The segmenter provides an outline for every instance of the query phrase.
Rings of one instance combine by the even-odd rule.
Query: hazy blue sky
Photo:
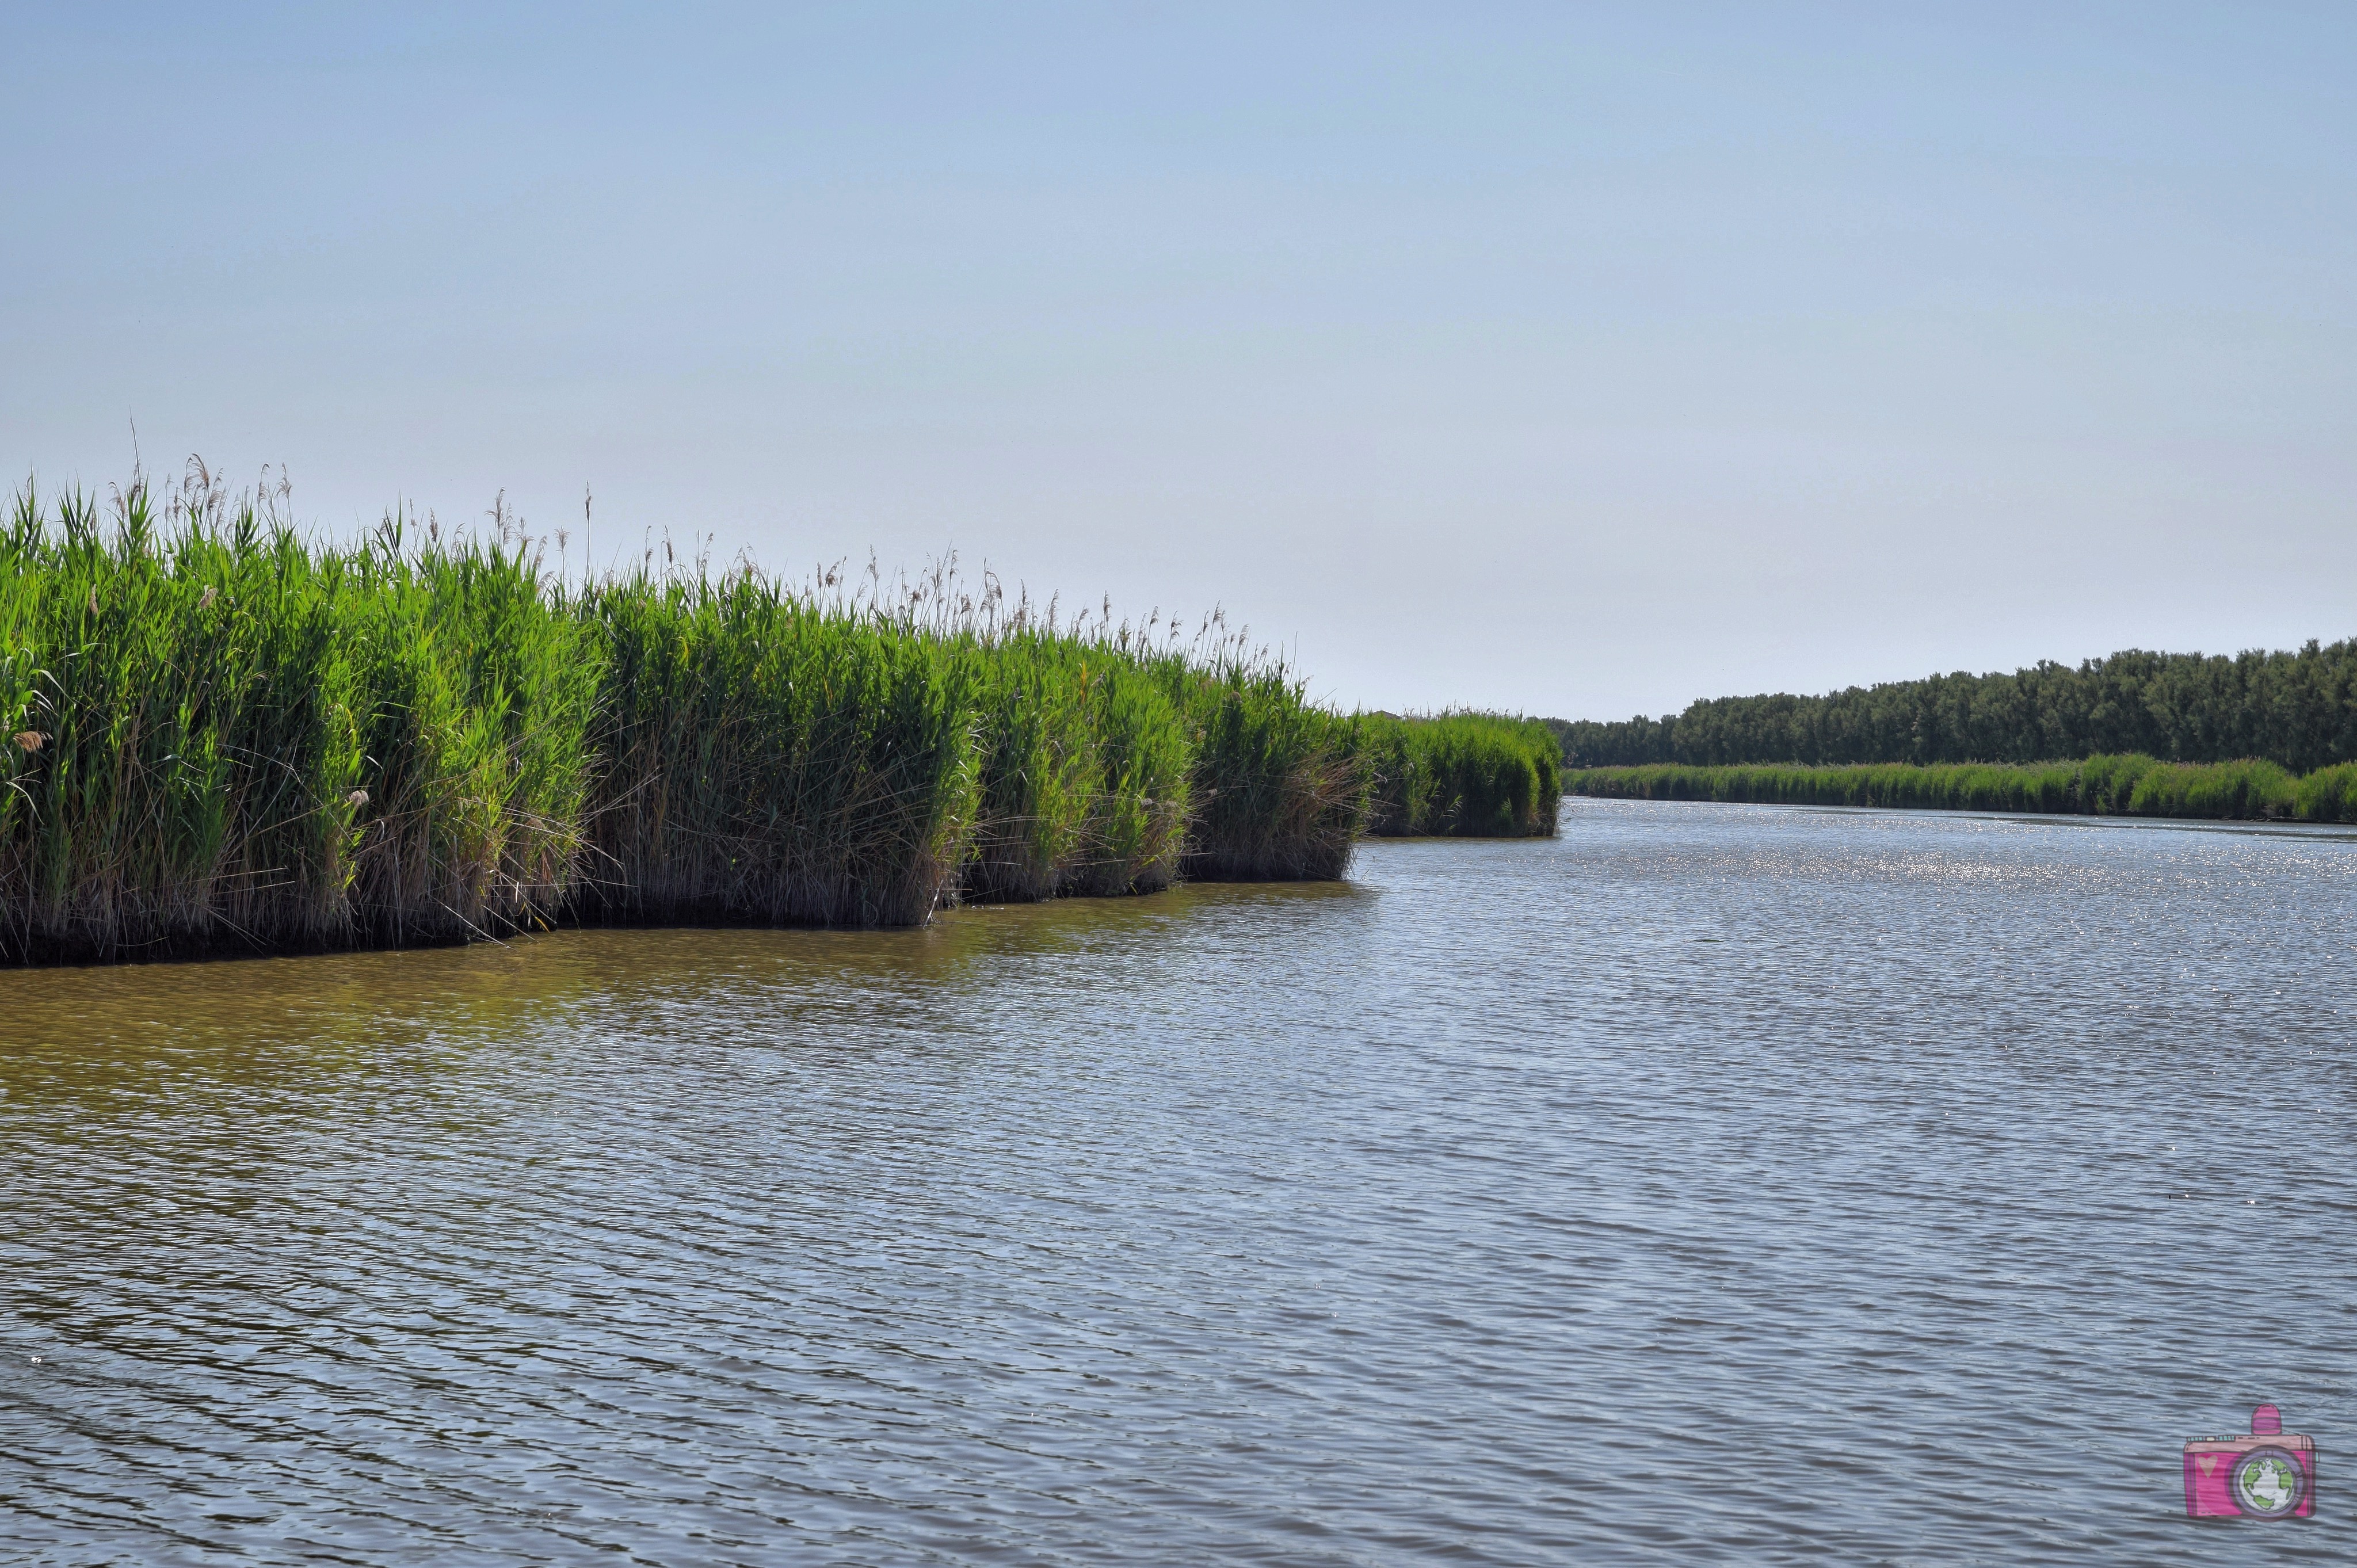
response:
[[[1698,695],[1840,684],[2147,647],[2218,650],[2356,634],[2357,6],[1156,5],[1152,6],[572,7],[0,6],[0,466],[102,488],[129,469],[133,419],[149,468],[174,472],[191,451],[242,477],[284,462],[304,518],[346,532],[398,499],[470,517],[502,487],[535,529],[574,522],[592,484],[601,556],[666,525],[791,573],[838,555],[916,564],[951,546],[1033,586],[1133,611],[1213,605],[1295,651],[1321,693],[1372,707],[1478,703],[1587,717],[1674,708]]]

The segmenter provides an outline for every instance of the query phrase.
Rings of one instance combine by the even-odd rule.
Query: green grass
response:
[[[1551,829],[1555,775],[1528,756],[1516,724],[1464,715],[1405,724],[1314,703],[1291,671],[1209,618],[1190,646],[1168,629],[1073,622],[953,580],[788,588],[753,570],[640,569],[589,585],[569,585],[501,512],[495,538],[460,538],[395,518],[360,544],[327,545],[299,536],[269,496],[235,499],[195,468],[161,503],[137,482],[103,510],[89,497],[17,498],[0,551],[0,958],[36,961],[384,945],[504,934],[568,921],[914,924],[946,902],[1149,892],[1178,879],[1339,877],[1399,758],[1413,762],[1418,831],[1469,833]]]
[[[2167,763],[2138,753],[2093,757],[2077,763],[1809,766],[1749,765],[1708,767],[1667,764],[1569,770],[1564,779],[1567,793],[1604,798],[1701,800],[2329,822],[2357,822],[2357,765],[2341,764],[2296,777],[2273,762]]]
[[[1368,715],[1366,745],[1372,757],[1374,785],[1369,832],[1376,835],[1549,836],[1556,831],[1562,786],[1561,754],[1552,730],[1541,721],[1458,712],[1425,719]]]
[[[974,822],[984,760],[977,733],[988,670],[977,651],[880,617],[836,613],[745,570],[714,580],[658,576],[645,571],[583,595],[578,610],[607,654],[606,693],[591,743],[597,783],[587,822],[595,849],[580,897],[589,918],[626,921],[748,921],[888,926],[922,921],[961,871]]]
[[[1169,886],[1181,871],[1192,814],[1195,744],[1179,701],[1148,661],[1116,649],[1086,648],[1071,656],[1069,675],[1083,694],[1090,722],[1094,768],[1078,861],[1067,868],[1060,890],[1094,896],[1156,891]]]
[[[1189,782],[1196,814],[1183,860],[1188,876],[1218,880],[1330,879],[1340,877],[1365,825],[1372,777],[1362,752],[1362,724],[1308,702],[1300,682],[1281,665],[1252,663],[1230,655],[1209,667],[1173,659],[1163,661],[1163,681],[1195,752]]]
[[[0,687],[7,735],[0,801],[0,953],[104,959],[242,945],[268,949],[442,939],[547,920],[561,902],[579,853],[599,670],[587,630],[545,594],[522,546],[425,544],[405,553],[393,531],[349,551],[313,550],[254,500],[232,506],[210,482],[187,487],[160,519],[141,486],[121,498],[110,526],[87,497],[65,497],[48,519],[29,490],[19,498],[0,548]]]

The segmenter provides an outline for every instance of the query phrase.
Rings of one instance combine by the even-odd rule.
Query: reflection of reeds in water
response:
[[[0,546],[0,952],[16,961],[401,944],[533,929],[566,919],[909,925],[962,894],[991,901],[1153,890],[1177,878],[1337,877],[1366,819],[1378,723],[1312,704],[1297,679],[1213,616],[1187,641],[1174,626],[1060,619],[985,578],[970,593],[947,568],[920,582],[845,585],[837,572],[791,590],[754,571],[657,568],[572,587],[501,507],[493,536],[459,538],[401,516],[348,549],[306,542],[283,520],[283,493],[234,499],[197,466],[161,507],[141,483],[118,495],[107,521],[80,494],[46,511],[26,490]]]
[[[2341,764],[2296,777],[2271,761],[2256,760],[2208,764],[2167,763],[2139,753],[2042,764],[1983,764],[1695,767],[1673,764],[1572,770],[1565,778],[1570,793],[1610,798],[1945,809],[2235,820],[2282,820],[2323,822],[2357,822],[2357,764]]]

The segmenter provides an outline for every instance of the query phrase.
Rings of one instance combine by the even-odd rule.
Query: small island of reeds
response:
[[[1555,828],[1560,752],[1542,725],[1468,714],[1420,719],[1340,712],[1309,699],[1303,680],[1213,615],[1194,627],[1058,614],[944,568],[915,582],[827,571],[791,587],[747,564],[718,573],[650,549],[631,571],[577,580],[498,510],[491,534],[461,536],[398,514],[357,543],[321,542],[297,532],[271,495],[233,497],[197,467],[161,499],[136,481],[102,510],[91,497],[19,494],[0,546],[0,956],[18,963],[323,950],[468,940],[571,923],[920,924],[946,903],[1149,893],[1179,879],[1333,879],[1362,834],[1545,835]]]

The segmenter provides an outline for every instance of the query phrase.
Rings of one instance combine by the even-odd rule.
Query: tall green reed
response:
[[[596,699],[595,652],[538,591],[537,569],[522,552],[476,544],[404,554],[391,536],[349,550],[312,548],[263,495],[232,501],[210,475],[197,467],[164,504],[136,480],[102,517],[92,498],[65,495],[49,517],[29,486],[18,496],[0,553],[0,698],[10,717],[5,788],[0,790],[0,951],[9,956],[95,959],[462,936],[547,918],[562,897],[580,838],[580,744]]]
[[[1194,742],[1178,702],[1119,632],[1055,634],[1018,607],[1010,629],[974,628],[991,656],[983,725],[984,789],[974,843],[963,886],[966,896],[982,900],[1022,900],[1068,894],[1110,896],[1167,887],[1179,873],[1189,826]]]
[[[1557,829],[1562,781],[1561,752],[1551,728],[1539,721],[1469,713],[1451,713],[1431,717],[1366,716],[1375,779],[1370,832],[1378,835],[1551,836]]]
[[[1067,890],[1095,897],[1167,888],[1180,875],[1191,818],[1195,743],[1181,705],[1152,668],[1118,646],[1086,650],[1075,661],[1075,676],[1085,696],[1093,729],[1097,779],[1083,837],[1084,855],[1068,875]]]
[[[1026,628],[998,639],[987,662],[979,721],[983,779],[980,816],[963,885],[968,895],[985,901],[1042,899],[1062,891],[1088,854],[1086,839],[1093,802],[1103,785],[1094,725],[1072,648],[1042,631]]]
[[[91,497],[19,495],[0,544],[0,958],[23,961],[381,945],[494,936],[573,919],[909,925],[949,901],[1138,893],[1196,878],[1337,877],[1366,823],[1398,727],[1316,704],[1284,663],[1208,616],[1190,641],[1157,614],[1142,628],[1009,599],[989,573],[970,591],[949,563],[920,581],[845,585],[838,569],[791,588],[748,567],[717,574],[672,562],[574,586],[501,506],[481,537],[401,513],[349,546],[307,541],[286,521],[285,489],[235,497],[195,463],[175,491],[135,481],[103,509]],[[1494,721],[1450,718],[1415,735],[1423,831],[1524,831],[1553,819],[1554,777]]]
[[[1329,879],[1341,876],[1366,821],[1372,781],[1362,723],[1308,702],[1301,682],[1281,662],[1252,662],[1232,656],[1209,666],[1172,660],[1162,667],[1167,690],[1184,718],[1196,753],[1189,784],[1196,811],[1183,862],[1186,875],[1214,880]]]
[[[978,735],[989,670],[974,650],[881,617],[840,614],[746,569],[716,580],[662,578],[646,572],[591,589],[582,606],[608,651],[608,697],[597,735],[598,791],[592,813],[596,862],[582,893],[592,918],[905,925],[925,919],[954,882],[974,825],[982,768]]]
[[[361,639],[355,653],[361,690],[368,694],[366,744],[378,788],[355,862],[354,914],[371,940],[395,942],[549,924],[563,917],[588,843],[584,822],[597,772],[593,746],[606,686],[607,647],[543,576],[537,554],[520,540],[511,545],[445,544],[436,529],[414,554],[404,554],[398,522],[349,561]]]

